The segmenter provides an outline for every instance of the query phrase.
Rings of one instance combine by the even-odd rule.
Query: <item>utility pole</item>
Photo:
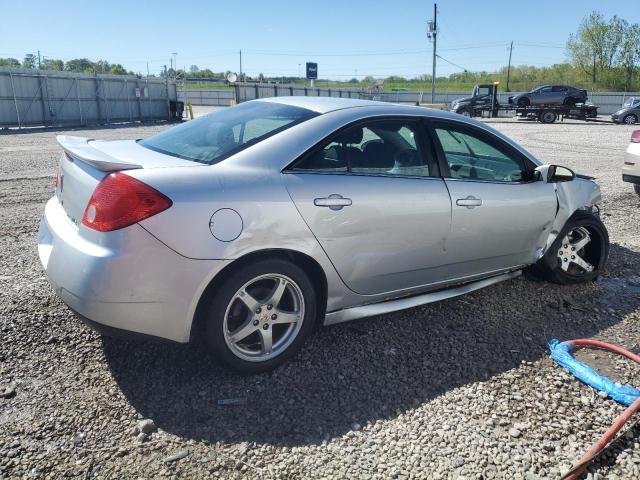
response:
[[[242,51],[240,48],[239,53],[239,79],[241,82],[243,81],[242,76]]]
[[[513,41],[511,41],[509,52],[508,70],[507,74],[506,89],[507,93],[509,90],[510,70],[511,65],[512,53],[513,45]]]
[[[173,64],[174,72],[174,76],[177,77],[177,72],[178,68],[177,61],[177,52],[172,52]]]
[[[434,11],[433,20],[428,23],[428,28],[427,37],[433,40],[433,47],[432,70],[431,100],[431,104],[435,103],[435,91],[436,69],[436,61],[437,53],[436,55],[437,43],[437,4],[434,3]]]
[[[38,55],[38,69],[42,68],[41,67],[41,57],[40,50],[37,51]]]

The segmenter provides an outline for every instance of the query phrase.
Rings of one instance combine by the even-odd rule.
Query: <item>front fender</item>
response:
[[[576,211],[581,210],[592,211],[597,204],[601,201],[601,194],[599,186],[593,181],[582,178],[575,178],[573,181],[556,183],[555,188],[558,204],[558,210],[545,246],[545,252],[554,242],[562,230],[567,221]]]

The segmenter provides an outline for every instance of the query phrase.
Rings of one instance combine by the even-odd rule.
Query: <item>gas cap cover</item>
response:
[[[239,237],[243,229],[243,224],[241,216],[235,210],[228,208],[223,208],[216,211],[212,216],[209,223],[210,230],[213,236],[220,241],[225,242],[229,242],[234,240]]]

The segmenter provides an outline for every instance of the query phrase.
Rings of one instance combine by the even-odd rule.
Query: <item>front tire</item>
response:
[[[559,284],[575,284],[595,280],[601,272],[607,260],[609,249],[609,238],[607,230],[600,218],[591,213],[579,211],[575,213],[566,223],[561,232],[543,257],[528,270],[537,277]]]
[[[519,98],[517,102],[517,106],[522,108],[527,107],[530,105],[530,101],[529,98],[525,97],[521,97],[523,98]]]
[[[638,118],[633,114],[629,114],[625,116],[624,116],[622,120],[623,123],[629,125],[633,125],[637,123],[638,122]]]
[[[271,370],[282,364],[298,351],[313,329],[317,315],[318,304],[314,286],[308,275],[298,266],[286,260],[276,258],[258,261],[242,267],[227,278],[212,299],[206,321],[206,340],[212,352],[232,368],[243,373],[258,373]]]

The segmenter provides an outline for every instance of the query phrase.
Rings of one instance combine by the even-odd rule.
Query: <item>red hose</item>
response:
[[[600,454],[633,415],[640,410],[640,399],[637,399],[617,418],[612,425],[598,441],[594,443],[578,462],[561,478],[569,480],[577,480],[586,469],[590,462]],[[593,347],[612,352],[623,356],[635,362],[640,364],[640,356],[618,346],[601,341],[586,339],[578,339],[569,341],[563,342],[568,348],[570,352],[574,351],[576,347]]]

